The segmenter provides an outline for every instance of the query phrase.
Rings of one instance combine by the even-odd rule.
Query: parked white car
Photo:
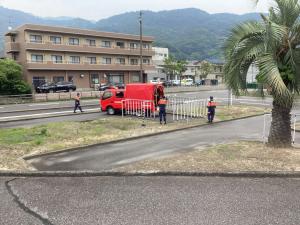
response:
[[[174,85],[179,86],[180,84],[180,80],[171,80],[171,83]]]
[[[184,86],[192,86],[194,83],[193,79],[189,78],[181,80],[181,85]]]

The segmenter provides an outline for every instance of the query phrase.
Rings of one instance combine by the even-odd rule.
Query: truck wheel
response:
[[[110,115],[114,115],[115,113],[115,109],[111,107],[108,107],[107,110],[107,114]]]

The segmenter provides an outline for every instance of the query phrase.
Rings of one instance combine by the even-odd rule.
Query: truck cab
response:
[[[124,100],[124,92],[126,91],[119,89],[107,89],[103,94],[101,97],[100,102],[100,104],[102,111],[106,111],[108,113],[106,114],[112,115],[121,110],[122,108],[122,100]]]

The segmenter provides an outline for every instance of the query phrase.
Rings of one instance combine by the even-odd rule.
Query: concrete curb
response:
[[[239,118],[223,121],[216,122],[212,124],[202,124],[196,125],[189,127],[180,128],[173,130],[165,131],[157,133],[148,134],[140,136],[133,137],[111,141],[109,142],[99,143],[73,148],[66,149],[54,152],[45,153],[41,154],[26,156],[23,157],[24,160],[28,160],[45,156],[54,155],[58,154],[63,153],[81,150],[85,148],[89,148],[97,146],[103,146],[112,144],[119,143],[126,141],[138,140],[139,139],[156,136],[180,131],[190,129],[201,127],[212,126],[223,123],[228,122],[250,118],[265,115],[263,114],[259,114],[257,115],[249,116],[241,118]]]
[[[160,177],[169,176],[180,177],[178,176],[185,177],[225,177],[248,178],[300,178],[300,171],[294,172],[264,172],[260,171],[238,172],[181,172],[168,171],[164,172],[131,172],[133,173],[125,172],[110,172],[102,171],[104,172],[98,171],[43,171],[39,172],[35,171],[24,172],[20,171],[0,171],[0,176],[3,177],[111,177],[134,177],[138,176],[145,177]]]
[[[0,121],[0,125],[3,124],[11,122],[15,122],[24,121],[32,120],[43,119],[59,117],[68,116],[73,116],[77,115],[88,114],[100,113],[102,112],[99,108],[99,111],[88,112],[80,113],[71,113],[59,114],[51,116],[44,116],[33,118],[27,118],[12,120]]]

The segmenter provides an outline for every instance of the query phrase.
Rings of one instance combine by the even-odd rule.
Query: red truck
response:
[[[137,111],[146,110],[152,112],[156,111],[157,104],[159,100],[164,94],[164,88],[161,84],[143,83],[135,83],[131,84],[127,84],[125,89],[109,89],[105,91],[101,97],[100,101],[100,105],[102,110],[107,112],[107,114],[112,115],[123,110],[126,111],[132,111],[136,110]]]

